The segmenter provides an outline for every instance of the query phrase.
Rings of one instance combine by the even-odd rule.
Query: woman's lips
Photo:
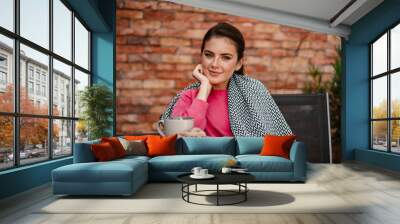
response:
[[[222,73],[220,73],[209,71],[209,74],[212,76],[218,76]]]

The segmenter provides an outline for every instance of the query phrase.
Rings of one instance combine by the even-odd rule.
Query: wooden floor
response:
[[[310,164],[308,174],[308,182],[319,184],[349,202],[354,201],[366,204],[361,213],[353,214],[235,214],[122,214],[34,214],[35,209],[48,203],[54,199],[49,185],[43,186],[33,190],[5,200],[0,202],[0,223],[27,223],[31,224],[70,223],[82,223],[87,224],[91,223],[122,224],[155,224],[159,223],[166,224],[197,224],[216,224],[225,223],[234,224],[241,223],[252,224],[267,223],[271,224],[278,223],[302,223],[306,224],[321,223],[359,223],[400,224],[400,174],[391,172],[357,163],[346,163],[344,164]]]

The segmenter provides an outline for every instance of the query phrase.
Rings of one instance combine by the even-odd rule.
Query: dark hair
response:
[[[234,42],[237,52],[239,61],[242,57],[243,58],[245,46],[245,42],[242,33],[235,27],[234,26],[227,23],[218,23],[218,24],[209,29],[203,38],[201,48],[201,52],[203,52],[205,44],[205,43],[213,37],[224,37],[228,38]],[[244,75],[244,65],[242,64],[241,68],[237,71],[235,73]]]

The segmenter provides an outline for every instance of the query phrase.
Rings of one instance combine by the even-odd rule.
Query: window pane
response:
[[[53,120],[53,157],[59,157],[72,154],[72,121],[70,120]]]
[[[373,50],[372,55],[373,53],[372,60],[373,72],[373,76],[387,71],[387,34],[385,34],[375,42],[372,46]]]
[[[2,35],[0,35],[0,112],[14,112],[14,84],[13,79],[14,81],[13,64],[13,40]]]
[[[13,118],[10,116],[0,116],[0,166],[0,170],[3,169],[7,168],[12,167],[14,163],[13,148]]]
[[[394,120],[392,121],[391,122],[391,140],[392,142],[391,147],[391,151],[393,152],[400,153],[400,120]]]
[[[80,94],[85,88],[85,87],[89,85],[89,75],[80,71],[81,70],[75,69],[75,117],[79,117],[81,113],[81,107],[79,106],[80,100]]]
[[[89,54],[88,50],[89,46],[89,33],[86,29],[80,22],[76,17],[75,20],[75,63],[86,69],[89,69]]]
[[[20,31],[22,36],[39,45],[43,47],[48,49],[49,41],[49,0],[34,0],[36,1],[28,0],[20,0]]]
[[[394,117],[400,118],[400,76],[400,72],[398,72],[396,73],[391,75],[391,116]]]
[[[372,118],[387,118],[387,77],[385,76],[380,78],[373,80],[373,90],[372,88],[373,96],[373,113]]]
[[[1,0],[0,3],[0,26],[7,29],[11,31],[14,31],[13,24],[14,11],[13,6],[13,0]]]
[[[59,116],[68,117],[72,117],[72,83],[71,66],[65,64],[59,61],[54,59],[53,62],[53,102],[53,114]]]
[[[391,30],[391,69],[394,69],[400,67],[400,24]]]
[[[72,23],[71,25],[72,12],[59,0],[53,0],[53,18],[54,16],[53,24],[53,51],[71,61],[71,50],[72,46],[71,42],[72,34]]]
[[[381,150],[383,151],[387,151],[387,121],[373,121],[372,124],[372,129],[373,135],[372,133],[373,145],[373,149]]]
[[[49,159],[48,152],[48,119],[39,118],[21,117],[20,120],[20,164],[25,164],[37,162],[43,160]]]
[[[87,127],[86,122],[82,121],[84,120],[78,120],[80,121],[75,121],[75,143],[82,142],[84,142],[88,140],[88,131]]]
[[[49,102],[48,91],[48,56],[37,51],[22,44],[21,45],[20,82],[21,82],[20,97],[20,108],[22,113],[29,114],[35,114],[48,115],[48,106]]]

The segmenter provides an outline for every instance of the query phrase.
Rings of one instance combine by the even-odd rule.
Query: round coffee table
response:
[[[186,174],[178,175],[177,180],[182,183],[182,199],[187,202],[190,203],[202,205],[217,205],[217,206],[238,204],[247,200],[247,193],[249,190],[246,184],[255,180],[255,177],[253,175],[246,173],[229,173],[225,174],[219,173],[213,174],[215,177],[211,179],[194,179],[190,177],[191,173]],[[216,197],[216,204],[209,204],[197,203],[190,200],[190,196]],[[229,203],[220,203],[221,197],[231,197],[234,196],[240,196],[239,200]],[[215,185],[217,189],[213,190],[198,190],[196,185]],[[237,190],[228,190],[220,189],[220,185],[234,185],[238,186]],[[195,191],[190,191],[190,186],[195,185]],[[215,194],[206,194],[204,193],[215,192]]]

